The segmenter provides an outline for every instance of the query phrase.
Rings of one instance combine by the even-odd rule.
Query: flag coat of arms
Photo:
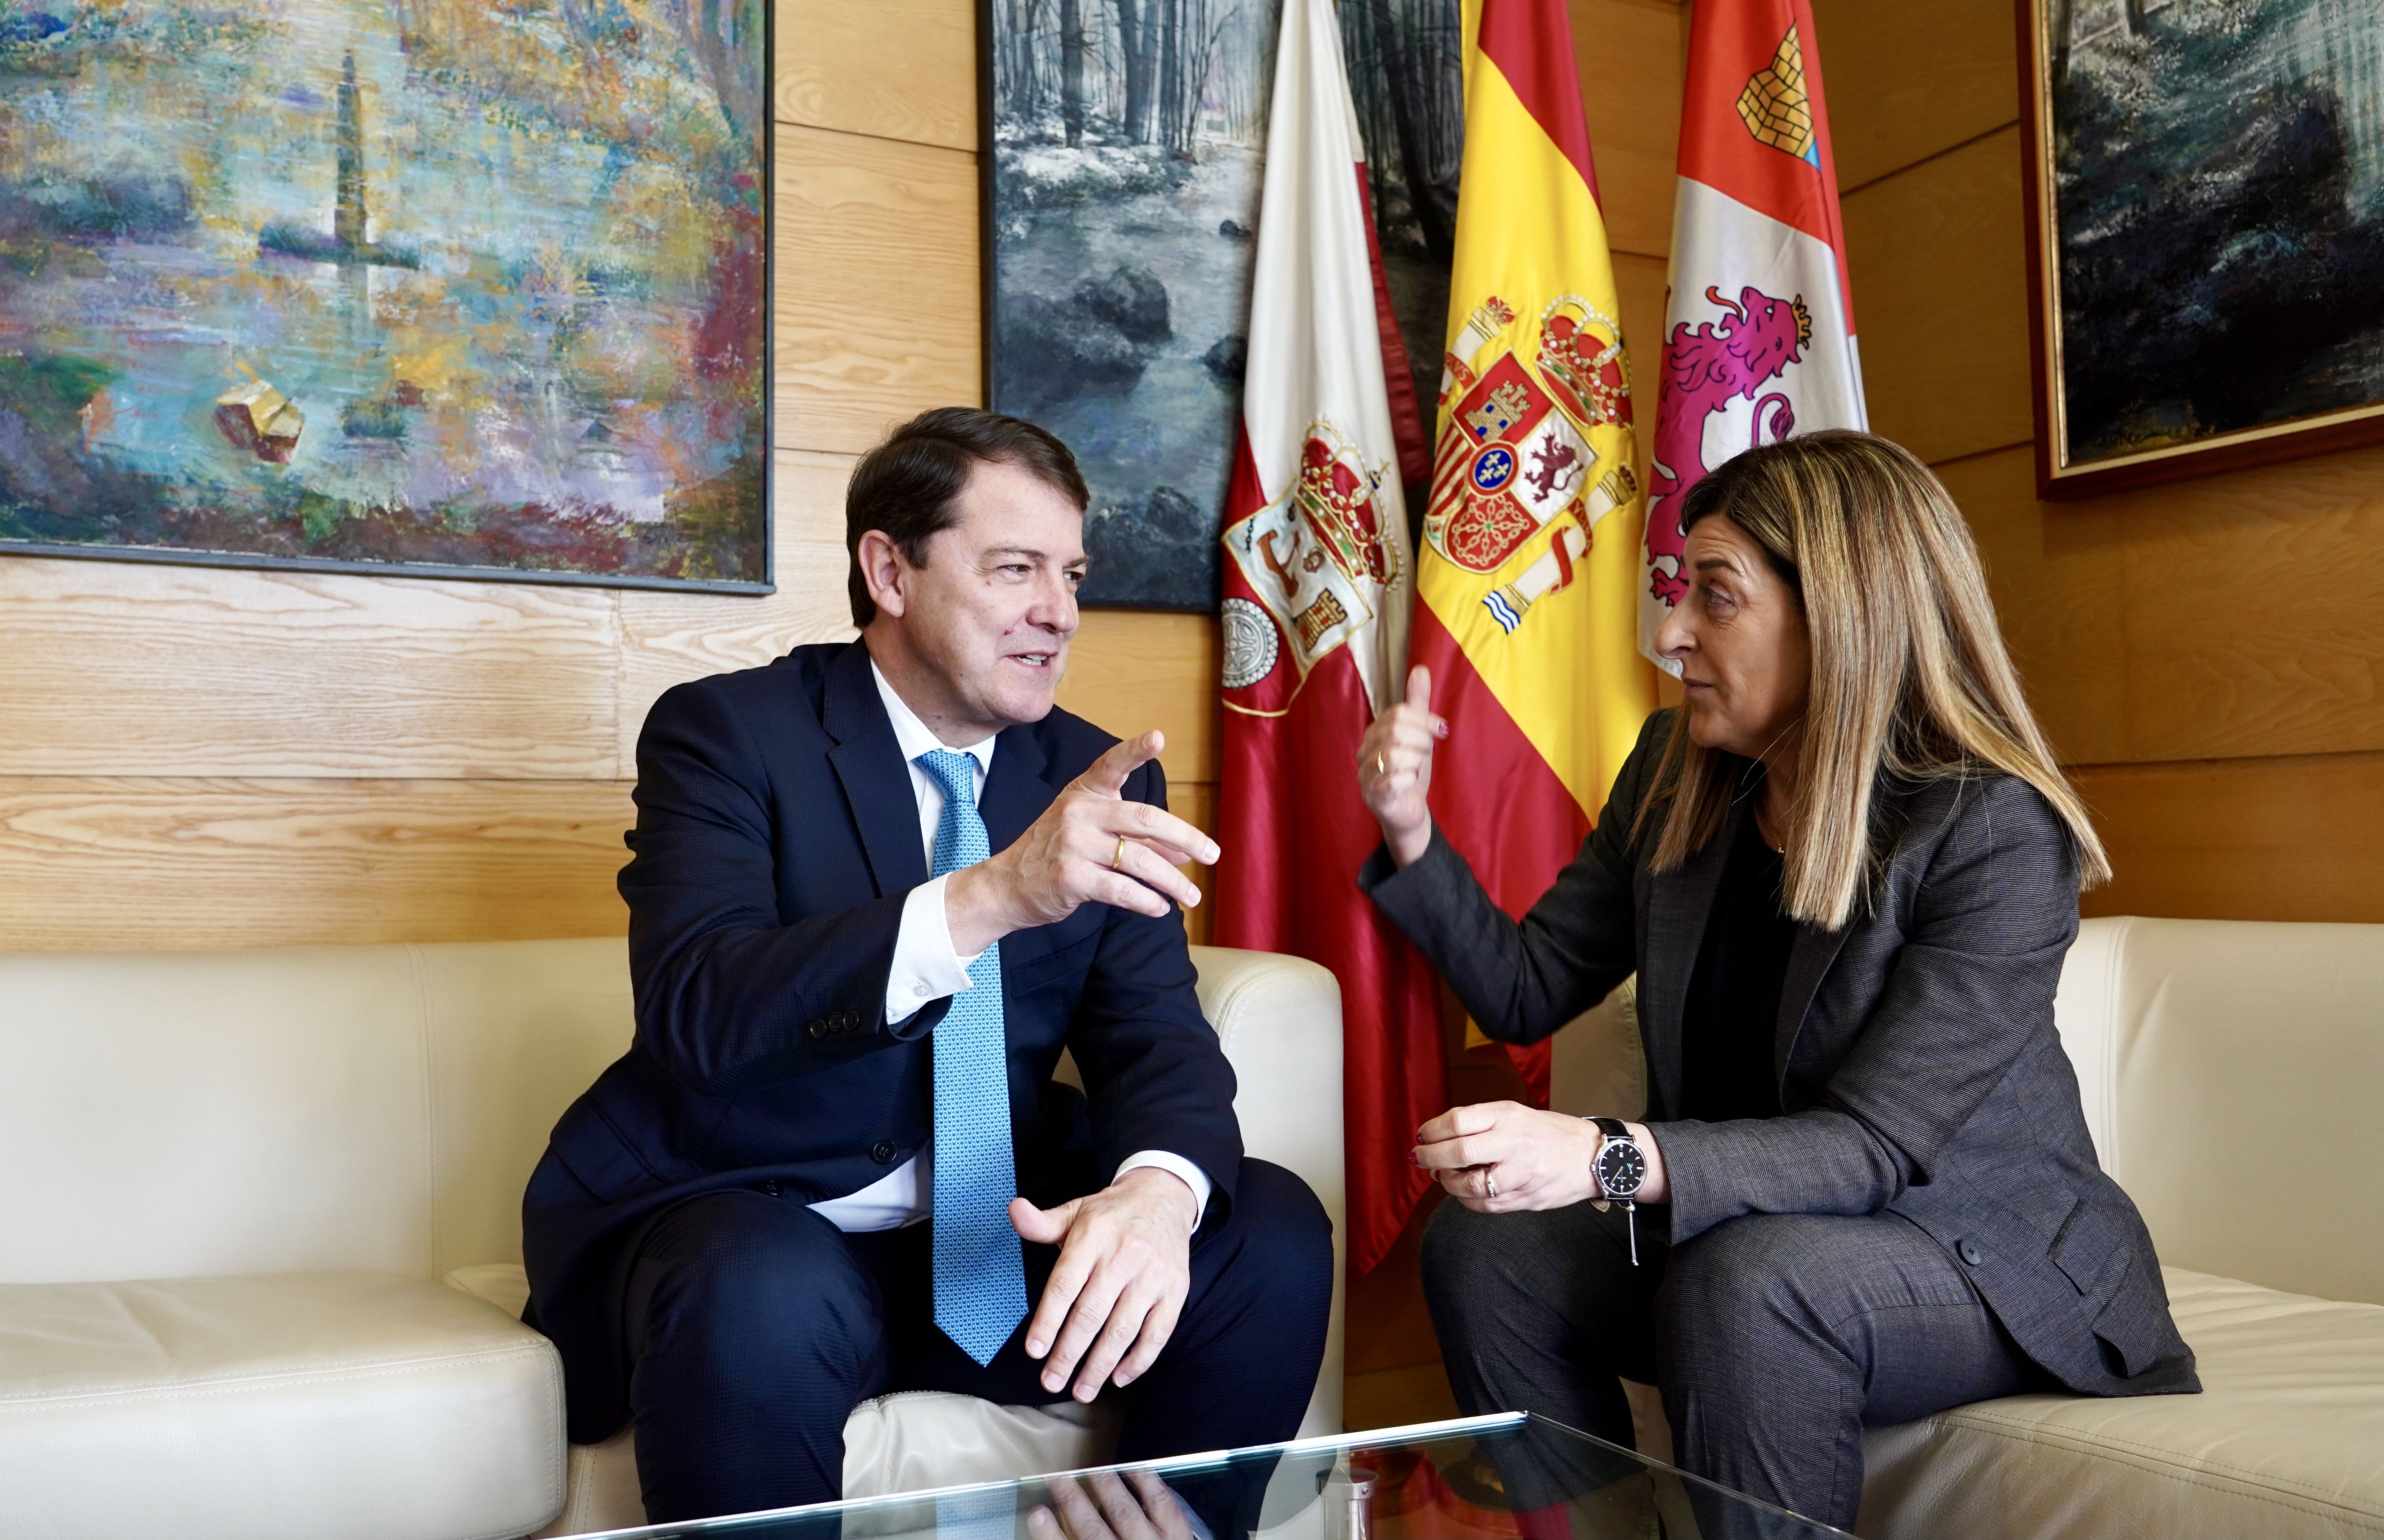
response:
[[[1383,288],[1365,196],[1366,168],[1331,0],[1285,0],[1276,62],[1251,299],[1242,428],[1227,499],[1222,611],[1223,738],[1214,939],[1221,945],[1293,953],[1326,964],[1341,982],[1345,1032],[1344,1103],[1350,1270],[1364,1273],[1389,1250],[1428,1179],[1406,1159],[1417,1126],[1447,1105],[1432,972],[1356,888],[1356,874],[1381,837],[1356,789],[1356,747],[1376,711],[1396,695],[1405,671],[1413,573],[1400,468],[1403,446],[1420,466],[1423,452],[1410,385],[1405,390],[1406,445],[1397,426],[1409,366]]]
[[[1633,646],[1642,530],[1642,487],[1632,428],[1634,396],[1563,0],[1469,0],[1466,8],[1466,134],[1434,457],[1417,581],[1413,660],[1433,669],[1433,704],[1452,728],[1437,754],[1429,798],[1435,824],[1506,912],[1520,918],[1577,851],[1654,702],[1653,676]],[[1516,1056],[1539,1101],[1546,1100],[1546,1045]]]
[[[1681,139],[1667,316],[1648,498],[1645,580],[1639,596],[1641,645],[1655,659],[1654,632],[1686,590],[1678,508],[1682,496],[1706,474],[1745,448],[1819,428],[1866,428],[1867,420],[1819,55],[1808,0],[1698,0],[1694,10]]]

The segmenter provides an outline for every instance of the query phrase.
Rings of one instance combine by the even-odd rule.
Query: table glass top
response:
[[[1773,1509],[1558,1423],[1519,1413],[1377,1430],[1208,1455],[616,1532],[621,1536],[756,1540],[1817,1540],[1844,1533]]]

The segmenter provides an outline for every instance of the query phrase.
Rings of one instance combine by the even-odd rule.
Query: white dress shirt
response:
[[[950,937],[945,900],[949,874],[912,889],[902,910],[887,989],[884,1012],[888,1026],[903,1022],[928,1003],[967,988],[975,958],[959,958]],[[900,1228],[932,1217],[933,1138],[919,1154],[880,1180],[851,1194],[810,1205],[842,1231],[870,1232]],[[945,799],[941,783],[917,761],[925,753],[948,748],[896,692],[872,661],[872,675],[910,771],[930,866]],[[1204,1214],[1213,1185],[1193,1161],[1169,1151],[1145,1150],[1123,1161],[1117,1174],[1147,1166],[1169,1172],[1186,1183],[1195,1197],[1198,1213]],[[975,793],[981,797],[997,742],[990,737],[956,751],[970,755]]]

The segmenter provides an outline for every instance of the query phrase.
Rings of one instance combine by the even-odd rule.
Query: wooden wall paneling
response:
[[[1608,243],[1613,250],[1662,258],[1669,254],[1683,76],[1678,60],[1683,12],[1677,6],[1633,0],[1569,0],[1569,17]]]
[[[2363,922],[2384,922],[2384,752],[2078,767],[2070,772],[2106,844],[2116,873],[2114,883],[2082,896],[2085,914],[2141,914],[2189,918]]]
[[[776,113],[782,121],[969,152],[977,148],[975,0],[874,0],[863,6],[847,0],[778,0],[776,8]]]
[[[2002,627],[2038,718],[2064,762],[2116,762],[2130,757],[2126,730],[2128,663],[2125,642],[2125,553],[2119,512],[2096,503],[2054,507],[2037,502],[2031,452],[2022,446],[1940,465],[1936,472],[1966,516],[1978,546]]]
[[[1643,479],[1652,463],[1660,369],[1663,354],[1668,278],[1667,259],[1616,252],[1612,262],[1628,358],[1632,365],[1633,420]]]
[[[802,643],[850,639],[854,633],[848,597],[843,498],[856,457],[804,452],[780,452],[774,460],[776,594],[761,597],[625,591],[621,596],[622,664],[618,675],[618,776],[634,778],[636,740],[652,702],[674,684],[720,672],[761,666]]]
[[[2141,762],[2384,750],[2384,447],[2160,487],[2098,501],[2118,508],[2126,531],[2128,758]],[[2051,504],[2043,516],[2056,521],[2074,504]]]
[[[1219,632],[1214,615],[1111,610],[1085,611],[1057,696],[1061,705],[1122,739],[1156,727],[1168,739],[1161,758],[1172,781],[1217,782],[1220,774]]]
[[[0,726],[0,775],[610,778],[615,773],[614,675],[619,646],[615,591],[592,588],[401,578],[16,556],[0,559],[0,668],[9,697]]]
[[[1870,427],[1931,463],[2031,441],[2032,428],[2018,130],[2012,127],[1846,194],[1842,201]]]
[[[1841,190],[1844,192],[2016,121],[2018,95],[2013,0],[1811,0],[1831,118],[1834,159]]]
[[[632,818],[627,786],[610,780],[213,779],[3,776],[0,794],[0,950],[149,949],[499,939],[625,934],[626,915],[613,879],[627,858],[620,836]]]
[[[1219,785],[1215,782],[1179,781],[1171,776],[1169,786],[1170,811],[1213,836],[1217,827]],[[1202,892],[1202,903],[1184,913],[1188,939],[1195,945],[1209,945],[1213,935],[1215,890],[1212,869],[1196,864],[1183,868]]]
[[[777,446],[857,454],[882,440],[889,428],[929,406],[981,403],[981,366],[976,163],[972,153],[780,124],[776,143],[776,255],[780,277],[774,301]]]
[[[2291,475],[2262,469],[2080,503],[2039,503],[2029,450],[2018,447],[1939,466],[1939,474],[1966,514],[1979,544],[2006,636],[2043,721],[2066,762],[2096,764],[2360,751],[2384,748],[2384,450],[2356,451],[2301,464]]]

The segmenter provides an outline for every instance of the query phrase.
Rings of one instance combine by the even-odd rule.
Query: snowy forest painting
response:
[[[2146,480],[2336,446],[2356,434],[2384,439],[2384,14],[2372,0],[2022,0],[2034,6],[2039,48],[2038,238],[2042,243],[2041,342],[2054,361],[2039,441],[2058,447],[2043,474],[2084,492],[2100,466]]]
[[[984,0],[991,42],[987,213],[988,400],[994,407],[1043,424],[1074,448],[1092,492],[1086,534],[1093,563],[1084,597],[1092,605],[1211,611],[1219,585],[1217,538],[1236,426],[1279,0]],[[1342,0],[1344,46],[1370,160],[1371,190],[1386,271],[1423,401],[1436,391],[1462,131],[1459,0]]]

